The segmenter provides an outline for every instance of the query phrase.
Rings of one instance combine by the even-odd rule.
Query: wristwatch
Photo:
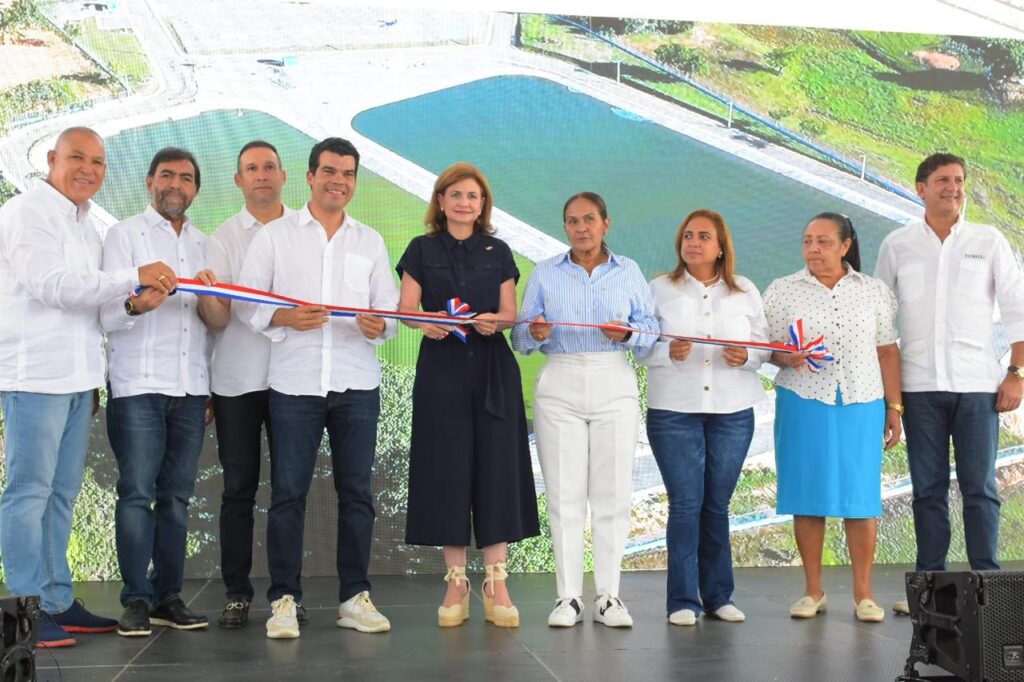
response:
[[[905,412],[905,407],[903,404],[890,401],[886,402],[886,407],[895,411],[902,416]]]
[[[1012,365],[1008,366],[1008,373],[1015,375],[1020,379],[1024,379],[1024,367],[1020,367]]]
[[[136,310],[132,302],[131,296],[124,301],[124,308],[127,315],[132,317],[141,315],[140,311]]]

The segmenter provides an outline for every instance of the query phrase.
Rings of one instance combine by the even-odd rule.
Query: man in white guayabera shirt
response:
[[[91,614],[73,595],[67,550],[72,524],[72,507],[82,483],[94,402],[94,391],[105,382],[106,364],[98,312],[102,303],[126,294],[139,284],[166,293],[176,285],[175,273],[164,263],[146,259],[141,267],[131,265],[109,272],[100,271],[102,242],[90,217],[92,198],[103,183],[106,167],[104,143],[97,133],[87,128],[73,128],[63,131],[47,157],[49,170],[46,180],[0,207],[0,398],[2,403],[7,482],[0,503],[0,545],[7,588],[12,594],[39,595],[45,615],[36,634],[41,646],[56,647],[76,644],[72,633],[110,632],[116,627],[116,621]]]
[[[335,488],[338,495],[337,564],[340,603],[336,625],[364,632],[383,632],[390,628],[389,620],[377,611],[369,597],[370,584],[367,576],[374,519],[372,476],[380,401],[380,370],[375,348],[397,332],[397,322],[369,314],[350,318],[331,317],[320,304],[289,308],[237,303],[242,318],[272,341],[269,369],[269,401],[273,440],[271,451],[272,502],[268,513],[267,549],[271,584],[267,592],[274,613],[267,623],[268,638],[299,637],[296,605],[302,598],[301,576],[305,504],[324,430],[328,431]],[[359,154],[349,141],[329,137],[312,147],[306,179],[311,189],[311,199],[301,210],[268,224],[253,239],[242,268],[240,284],[310,302],[361,308],[396,310],[399,296],[382,236],[354,219],[344,210],[355,193]]]
[[[881,245],[875,275],[891,287],[898,299],[902,385],[907,453],[913,489],[913,505],[918,571],[944,571],[951,537],[948,502],[950,479],[950,442],[952,438],[958,484],[963,500],[963,524],[968,561],[973,570],[996,570],[1000,505],[994,469],[998,443],[999,413],[1018,408],[1024,389],[1024,276],[1006,238],[994,227],[964,220],[966,165],[962,158],[945,152],[928,156],[918,167],[915,186],[924,203],[924,217],[889,234]],[[993,312],[998,303],[1005,336],[1012,346],[1008,367],[1001,367],[993,344]],[[894,611],[909,612],[906,600],[895,603]]]
[[[271,341],[267,336],[256,332],[243,322],[229,300],[217,299],[224,314],[215,324],[222,327],[215,333],[211,372],[211,384],[219,457],[223,470],[224,486],[219,517],[221,572],[226,591],[227,603],[218,621],[221,628],[245,627],[254,591],[251,580],[254,517],[253,513],[262,464],[261,445],[263,429],[271,437],[269,410],[268,369]],[[253,238],[268,223],[294,212],[280,201],[286,175],[276,148],[268,142],[256,140],[244,145],[239,153],[234,181],[244,196],[244,207],[220,226],[207,240],[207,266],[223,283],[237,283],[245,255]],[[300,603],[296,605],[298,623],[304,623],[308,618]]]
[[[108,335],[110,397],[107,404],[107,432],[119,469],[115,523],[118,563],[124,585],[120,596],[124,608],[117,629],[122,636],[149,636],[151,623],[178,629],[206,628],[207,618],[188,609],[180,597],[185,559],[189,500],[193,494],[205,428],[205,413],[209,390],[205,319],[220,312],[214,298],[178,291],[172,296],[147,288],[138,295],[125,296],[102,306],[101,322]],[[152,201],[145,211],[110,227],[103,248],[103,269],[116,270],[127,264],[157,256],[171,262],[181,277],[193,276],[209,285],[217,280],[205,267],[205,236],[185,215],[200,187],[200,171],[194,156],[185,150],[170,147],[159,150],[151,161],[145,182]]]

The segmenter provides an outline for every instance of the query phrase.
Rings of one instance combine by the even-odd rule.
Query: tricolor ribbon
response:
[[[461,300],[461,298],[457,297],[447,301],[447,310],[450,317],[468,320],[474,316],[470,309],[469,305]],[[468,343],[468,329],[460,324],[453,325],[452,333],[463,343]]]
[[[363,314],[389,319],[456,326],[456,335],[465,342],[467,329],[462,325],[476,324],[468,305],[456,298],[448,302],[449,313],[439,313],[406,311],[402,312],[314,303],[278,294],[233,284],[221,283],[207,285],[198,280],[180,277],[175,292],[180,291],[193,294],[211,296],[246,302],[284,307],[316,306],[325,308],[333,317],[352,317]]]
[[[348,317],[364,314],[390,319],[451,326],[453,334],[465,344],[468,339],[468,330],[465,325],[476,324],[475,315],[468,304],[455,297],[446,303],[446,313],[417,312],[407,311],[402,312],[311,303],[303,300],[233,284],[221,283],[207,285],[195,279],[179,278],[176,290],[195,294],[212,296],[253,303],[290,307],[318,305],[328,310],[331,316]],[[707,345],[730,346],[784,353],[808,353],[807,366],[811,372],[818,372],[825,363],[834,360],[821,335],[810,342],[804,339],[803,320],[799,319],[789,325],[790,343],[778,343],[685,336],[652,331],[621,325],[560,321],[547,321],[543,323],[557,326],[628,332],[636,334],[654,334],[661,337]],[[517,320],[512,324],[531,324],[531,320]]]
[[[805,340],[802,318],[790,323],[788,330],[793,348],[798,349],[793,352],[801,352],[808,353],[807,362],[808,369],[814,374],[822,368],[822,363],[834,361],[834,357],[825,344],[823,335],[819,335],[816,339],[809,341]]]

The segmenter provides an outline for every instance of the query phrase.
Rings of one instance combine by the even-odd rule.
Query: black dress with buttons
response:
[[[503,333],[483,337],[470,328],[465,345],[453,333],[441,340],[421,339],[414,385],[406,543],[435,546],[467,546],[473,537],[478,547],[518,540],[540,534],[519,367]],[[412,239],[396,268],[400,276],[408,273],[422,288],[421,304],[424,311],[443,311],[450,298],[460,297],[475,313],[498,312],[502,282],[520,277],[508,245],[493,237],[477,233],[462,242],[444,232]]]

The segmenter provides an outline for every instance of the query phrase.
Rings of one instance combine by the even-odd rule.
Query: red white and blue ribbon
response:
[[[331,316],[352,317],[362,314],[398,320],[451,326],[453,334],[465,344],[468,339],[468,330],[465,325],[476,324],[475,315],[468,304],[457,298],[450,299],[446,306],[447,312],[432,312],[395,311],[317,304],[286,296],[232,284],[222,283],[207,285],[195,279],[179,278],[176,291],[212,296],[253,303],[290,307],[318,305],[328,310]],[[739,347],[785,353],[808,353],[807,366],[811,372],[819,372],[825,362],[830,362],[834,359],[821,335],[810,341],[805,340],[803,321],[798,319],[789,325],[790,343],[779,343],[686,336],[657,332],[621,325],[558,321],[547,321],[543,323],[558,326],[629,332],[636,334],[655,334],[661,337],[707,345]],[[532,320],[516,320],[512,324],[531,324]]]
[[[450,317],[469,320],[474,316],[470,309],[469,305],[461,300],[461,298],[457,297],[447,301],[447,312]],[[464,343],[468,343],[468,329],[459,323],[453,326],[452,332],[458,339]]]
[[[807,362],[808,369],[814,374],[823,368],[823,362],[832,362],[834,357],[825,344],[823,334],[810,341],[806,341],[803,325],[803,319],[798,319],[790,324],[788,329],[792,346],[799,352],[808,353]]]
[[[459,299],[452,299],[448,304],[449,313],[440,313],[384,310],[331,305],[314,303],[295,298],[238,285],[223,283],[207,285],[198,280],[180,277],[175,291],[184,292],[246,302],[284,307],[316,306],[325,308],[331,316],[342,317],[353,317],[363,314],[389,319],[445,325],[450,325],[459,329],[455,333],[461,340],[466,341],[466,329],[463,325],[475,324],[474,315],[466,304]]]

